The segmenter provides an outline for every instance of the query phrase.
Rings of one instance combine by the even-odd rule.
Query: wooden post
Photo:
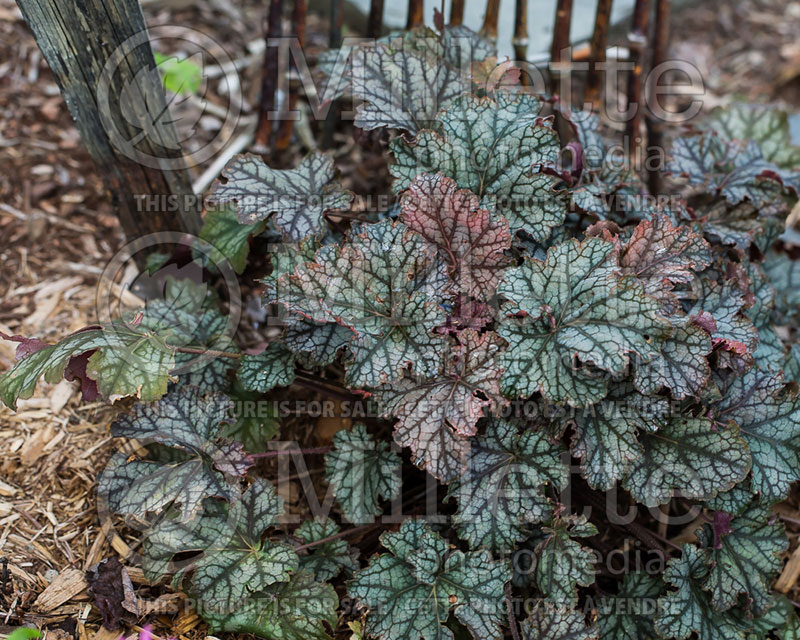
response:
[[[381,36],[383,27],[384,0],[371,0],[368,17],[366,34],[368,38],[376,38]]]
[[[463,23],[464,9],[464,0],[452,0],[450,17],[449,24],[452,25],[460,25]]]
[[[273,124],[271,114],[275,108],[275,93],[278,85],[279,65],[279,47],[269,45],[270,39],[279,39],[282,35],[282,23],[281,23],[283,4],[282,0],[270,0],[269,8],[264,21],[264,29],[265,49],[262,76],[259,117],[255,137],[256,144],[264,148],[269,148],[272,142]]]
[[[486,12],[485,15],[483,25],[480,32],[486,38],[496,41],[497,37],[500,0],[487,0]]]
[[[527,61],[528,40],[527,19],[527,8],[528,0],[516,0],[515,9],[515,28],[512,43],[517,61]],[[526,72],[521,75],[523,85],[528,85],[529,77]]]
[[[655,68],[666,61],[668,53],[669,41],[670,4],[669,0],[656,0],[655,21],[655,30],[653,50],[653,56],[651,68]],[[664,145],[663,134],[664,124],[662,120],[652,114],[648,114],[646,121],[648,137],[648,148],[659,149]],[[649,167],[649,189],[652,194],[657,195],[661,193],[662,187],[662,168],[657,166]],[[645,89],[653,92],[655,88],[651,85]]]
[[[173,124],[159,120],[154,128],[153,115],[167,113],[166,98],[158,74],[147,73],[156,67],[138,0],[16,0],[52,72],[84,142],[110,194],[126,238],[132,240],[151,233],[170,230],[198,234],[201,222],[198,208],[192,197],[191,182]],[[107,64],[113,58],[122,61],[109,75]],[[126,41],[132,50],[120,49]],[[140,40],[148,45],[130,46]],[[135,140],[135,147],[122,144]]]
[[[635,104],[635,111],[629,118],[626,129],[631,160],[637,167],[641,158],[642,145],[641,134],[642,110],[642,82],[644,71],[646,51],[649,10],[649,0],[636,0],[632,20],[631,30],[628,37],[634,67],[629,77],[627,96],[628,108]]]
[[[598,0],[595,23],[590,52],[590,66],[588,74],[584,100],[592,103],[592,107],[601,95],[601,86],[607,74],[597,68],[599,64],[606,62],[606,55],[612,0]]]
[[[283,118],[280,124],[275,143],[275,150],[285,150],[289,145],[295,122],[291,115],[296,109],[299,96],[299,88],[291,80],[287,83],[288,95],[284,103]],[[305,47],[306,17],[307,8],[305,0],[294,0],[294,7],[292,15],[292,34],[297,38],[300,49]]]
[[[573,4],[573,0],[558,0],[557,4],[551,49],[551,64],[559,64],[562,60],[562,52],[570,45],[570,37],[571,17]],[[560,71],[551,68],[551,92],[555,94],[558,93],[558,85],[561,75]]]
[[[408,0],[407,30],[422,25],[424,21],[424,0]]]

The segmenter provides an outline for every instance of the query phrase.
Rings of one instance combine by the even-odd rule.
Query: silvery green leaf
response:
[[[434,248],[401,224],[386,220],[360,229],[342,246],[327,245],[317,252],[316,261],[302,265],[279,280],[280,301],[292,312],[317,322],[336,322],[351,329],[355,335],[350,345],[351,356],[346,363],[346,381],[350,386],[372,387],[398,379],[408,364],[420,375],[433,375],[439,368],[444,338],[431,332],[446,321],[444,312],[439,303],[445,300],[446,292],[428,285],[428,276],[433,266]]]
[[[584,242],[570,241],[555,246],[548,250],[545,261],[525,260],[521,266],[508,270],[498,292],[509,300],[506,311],[516,315],[502,321],[498,332],[509,344],[502,364],[505,370],[503,381],[504,393],[511,397],[525,397],[539,391],[550,400],[577,406],[586,406],[601,399],[606,394],[606,379],[587,370],[587,364],[613,374],[621,374],[628,364],[631,353],[648,362],[659,353],[658,346],[671,332],[669,322],[660,315],[660,304],[645,293],[641,284],[630,278],[618,279],[613,243],[596,238],[587,238]],[[576,357],[582,366],[576,366]]]
[[[574,607],[578,603],[577,586],[589,586],[595,582],[595,554],[587,548],[580,545],[575,539],[597,535],[598,531],[594,525],[588,522],[584,516],[557,516],[543,526],[535,550],[537,558],[534,576],[536,585],[547,601],[560,606]]]
[[[458,70],[447,64],[442,64],[440,57],[413,43],[400,39],[387,43],[379,43],[374,46],[355,49],[352,54],[352,91],[355,98],[365,101],[356,111],[355,126],[365,129],[388,127],[403,129],[414,135],[422,128],[431,124],[440,110],[448,106],[457,96],[470,88],[465,78]]]
[[[477,422],[487,410],[496,411],[506,405],[499,384],[501,373],[498,362],[503,343],[493,331],[480,334],[470,328],[456,333],[459,343],[451,348],[449,353],[443,353],[444,367],[436,376],[420,379],[403,378],[391,384],[382,385],[375,390],[374,398],[382,415],[399,418],[394,434],[395,441],[402,446],[410,446],[414,456],[414,462],[442,480],[449,481],[458,475],[466,462],[467,437],[475,434]]]
[[[634,384],[643,394],[656,394],[663,388],[669,389],[675,399],[680,399],[700,395],[708,380],[711,373],[711,368],[707,359],[712,350],[712,342],[708,334],[699,327],[689,324],[675,328],[673,334],[662,343],[660,353],[652,358],[651,362],[636,362],[634,368]]]
[[[520,626],[521,640],[600,640],[598,627],[587,627],[584,616],[575,610],[545,601],[539,601],[534,606],[528,617]]]
[[[284,387],[290,385],[295,377],[295,356],[282,342],[271,342],[263,352],[257,355],[243,355],[237,375],[239,381],[246,390],[264,393],[276,387]]]
[[[800,167],[800,148],[792,144],[787,115],[784,111],[766,105],[750,104],[735,102],[727,106],[715,108],[710,117],[701,124],[704,129],[713,130],[723,139],[729,141],[743,141],[752,140],[758,143],[765,159],[785,169]]]
[[[655,620],[655,628],[660,637],[681,640],[688,638],[693,632],[704,640],[744,640],[746,627],[724,613],[717,612],[711,604],[709,595],[701,586],[708,576],[707,555],[692,545],[685,544],[682,548],[682,556],[669,561],[664,578],[674,589],[659,599],[659,610]]]
[[[334,588],[327,583],[315,581],[313,574],[303,569],[293,574],[287,581],[273,583],[253,593],[245,604],[226,614],[204,611],[205,619],[213,633],[225,632],[253,634],[267,640],[331,640],[323,624],[335,629],[337,622],[338,597]]]
[[[357,524],[374,521],[374,517],[381,513],[379,500],[392,500],[400,496],[400,479],[399,472],[401,460],[398,455],[391,450],[386,442],[375,442],[367,432],[363,424],[355,424],[351,431],[341,430],[334,435],[334,449],[325,455],[326,478],[329,482],[347,520]]]
[[[644,571],[633,571],[624,577],[616,596],[603,598],[598,602],[598,617],[597,621],[600,637],[604,640],[653,640],[657,637],[654,630],[653,619],[657,612],[657,600],[665,591],[665,584],[659,575],[651,575]]]
[[[175,504],[180,505],[180,516],[182,520],[190,520],[201,509],[203,500],[209,497],[232,498],[236,496],[236,488],[208,461],[199,457],[192,457],[167,463],[138,459],[129,460],[125,454],[120,453],[113,456],[98,478],[98,497],[112,512],[142,517],[150,513],[158,513]]]
[[[318,581],[326,581],[336,577],[343,569],[349,573],[358,569],[357,554],[356,548],[351,550],[347,542],[343,538],[339,538],[317,544],[308,550],[308,554],[300,556],[300,567],[312,573]],[[304,521],[295,531],[294,535],[301,540],[303,544],[316,543],[340,533],[340,529],[332,519],[318,519]]]
[[[541,103],[529,94],[506,94],[498,91],[496,100],[465,95],[459,98],[438,116],[439,131],[425,130],[419,132],[412,144],[399,137],[390,145],[396,161],[389,169],[396,178],[394,191],[405,190],[418,174],[440,172],[456,181],[458,187],[468,189],[479,197],[482,207],[503,216],[508,220],[512,231],[524,230],[540,241],[546,240],[551,230],[562,222],[567,209],[567,194],[555,192],[556,178],[536,172],[536,167],[557,163],[560,147],[557,134],[545,123],[538,120]]]
[[[290,316],[287,322],[284,338],[285,345],[299,357],[305,356],[318,366],[324,366],[333,362],[337,355],[350,341],[354,335],[351,329],[334,322],[320,323],[297,316]]]
[[[198,522],[181,523],[167,519],[156,525],[147,535],[149,545],[144,549],[157,549],[159,558],[163,558],[170,549],[173,556],[187,551],[202,550],[204,554],[191,562],[190,590],[201,599],[204,612],[229,615],[247,602],[250,595],[278,582],[287,582],[300,563],[292,547],[261,540],[264,530],[276,525],[283,513],[283,502],[269,482],[258,479],[239,498],[228,506],[214,511],[209,515],[201,515]]]
[[[471,441],[467,467],[463,475],[450,484],[447,499],[457,498],[458,509],[452,520],[458,535],[467,541],[472,549],[485,547],[496,553],[512,551],[516,544],[527,537],[527,525],[544,521],[550,515],[552,508],[543,491],[545,485],[552,485],[559,491],[567,485],[568,469],[562,460],[564,450],[562,446],[551,441],[543,431],[523,430],[503,420],[495,419],[489,422],[484,435],[475,438]]]
[[[662,422],[657,431],[641,433],[639,438],[643,448],[643,455],[631,464],[623,484],[637,501],[649,507],[654,507],[667,502],[678,489],[683,496],[692,499],[709,499],[721,491],[727,491],[746,476],[751,467],[751,457],[743,437],[735,427],[719,428],[710,419],[686,417],[675,415]]]
[[[787,493],[792,482],[800,479],[800,403],[795,396],[782,394],[784,383],[780,376],[751,369],[743,377],[733,379],[728,386],[723,397],[712,409],[715,420],[721,426],[732,420],[738,426],[742,437],[747,443],[752,456],[752,475],[753,489],[761,493],[764,500],[768,502],[782,499]]]
[[[677,137],[673,143],[666,171],[678,176],[686,177],[691,185],[720,192],[732,205],[748,199],[756,207],[765,206],[781,195],[782,187],[778,167],[765,159],[756,143],[728,142],[712,132],[706,132],[700,135]]]
[[[240,155],[233,158],[222,172],[222,180],[215,182],[211,192],[211,199],[220,205],[233,204],[241,224],[254,224],[274,213],[274,223],[286,239],[292,242],[299,242],[309,235],[319,235],[326,225],[323,216],[328,211],[348,207],[352,197],[351,193],[342,189],[338,182],[334,180],[335,172],[332,156],[317,152],[312,152],[302,160],[298,168],[282,170],[272,169],[258,156],[251,154]]]
[[[796,317],[800,310],[800,261],[792,260],[785,254],[770,250],[765,257],[764,267],[770,283],[776,290],[776,309],[779,316],[779,321],[790,320]]]
[[[699,539],[702,545],[709,550],[710,566],[709,576],[703,586],[711,595],[712,606],[721,611],[730,609],[737,604],[740,594],[744,594],[755,617],[764,615],[772,604],[772,600],[769,588],[782,567],[780,555],[789,547],[784,526],[771,512],[769,508],[754,500],[742,513],[734,514],[722,511],[714,512],[712,524],[706,524],[699,533]]]
[[[391,553],[374,556],[366,568],[358,572],[349,584],[349,593],[367,607],[366,635],[387,640],[408,640],[415,637],[424,640],[453,640],[453,633],[445,624],[451,608],[457,619],[468,628],[474,638],[484,640],[500,640],[502,636],[504,585],[510,572],[502,563],[493,561],[488,551],[466,553],[449,549],[447,543],[428,527],[407,519],[395,535],[384,534],[381,538],[387,548],[402,549],[402,554]],[[405,544],[399,540],[407,537]]]
[[[100,476],[98,492],[115,512],[143,517],[150,512],[158,512],[174,503],[180,504],[182,518],[187,519],[196,514],[206,497],[230,498],[236,494],[234,488],[222,475],[241,476],[252,466],[252,460],[239,448],[220,440],[228,420],[229,400],[220,394],[204,395],[195,388],[182,387],[155,403],[135,405],[132,413],[120,416],[111,426],[113,436],[134,439],[144,444],[156,443],[172,453],[167,460],[133,458],[128,461],[125,456],[116,456]]]
[[[643,451],[636,434],[643,431],[654,431],[660,421],[669,413],[669,402],[663,397],[648,397],[637,392],[629,382],[610,385],[608,397],[596,404],[574,412],[575,435],[572,441],[572,454],[581,459],[581,470],[588,483],[595,489],[610,490],[624,475],[631,463],[639,459]]]

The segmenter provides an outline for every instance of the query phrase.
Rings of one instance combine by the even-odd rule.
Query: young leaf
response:
[[[248,154],[236,156],[222,172],[223,181],[217,181],[212,188],[211,199],[222,206],[231,203],[235,206],[239,222],[251,225],[264,219],[274,212],[275,225],[289,242],[299,242],[307,236],[321,234],[325,224],[323,216],[327,211],[347,208],[353,195],[342,189],[338,182],[334,181],[335,171],[332,157],[319,152],[313,152],[304,158],[296,169],[276,170],[268,167],[259,156]]]
[[[598,617],[597,621],[600,637],[604,640],[643,640],[655,637],[653,618],[657,612],[656,599],[663,594],[665,586],[659,575],[651,575],[643,571],[634,571],[624,577],[617,596],[601,599],[598,605]]]
[[[310,549],[308,554],[300,557],[300,567],[312,573],[317,580],[326,581],[336,577],[343,569],[349,573],[358,569],[357,550],[351,550],[344,539],[339,538],[318,544]],[[316,519],[306,521],[295,530],[294,535],[301,540],[303,544],[315,543],[340,533],[340,529],[332,519]]]
[[[263,232],[266,227],[266,221],[244,224],[239,222],[234,208],[229,206],[211,207],[206,213],[203,226],[200,232],[199,237],[209,243],[213,249],[208,257],[212,264],[216,265],[227,259],[235,272],[241,274],[244,270],[249,252],[249,239]]]
[[[171,551],[172,555],[194,550],[203,550],[203,555],[192,561],[191,591],[201,599],[204,612],[229,615],[245,603],[251,595],[275,583],[289,581],[291,574],[298,569],[299,561],[292,547],[261,540],[264,531],[276,525],[283,513],[283,500],[278,497],[271,483],[258,479],[242,495],[240,499],[227,506],[202,515],[196,523],[182,524],[168,519],[157,525],[148,533],[148,549],[157,549],[157,558],[163,558]]]
[[[445,316],[438,303],[444,293],[420,282],[430,273],[434,249],[417,234],[408,231],[404,225],[387,220],[365,227],[341,247],[327,245],[317,253],[316,262],[300,265],[294,273],[282,277],[279,282],[280,300],[292,311],[317,322],[337,322],[352,329],[355,335],[350,345],[352,356],[347,362],[346,379],[349,386],[372,387],[398,379],[409,363],[417,373],[431,375],[438,370],[444,339],[431,333],[434,328],[444,323]]]
[[[549,248],[545,261],[527,260],[518,268],[508,270],[498,292],[510,300],[506,310],[522,317],[505,319],[498,332],[510,344],[505,353],[503,384],[505,395],[513,397],[525,397],[539,391],[553,402],[566,402],[574,406],[586,406],[601,399],[606,393],[606,381],[575,367],[572,360],[577,356],[583,364],[592,364],[609,373],[621,373],[627,365],[631,352],[647,362],[658,354],[658,344],[669,335],[669,323],[661,316],[659,302],[644,293],[642,286],[634,281],[618,281],[613,254],[615,245],[597,238],[588,238],[582,244],[574,240]]]
[[[606,640],[606,636],[599,636],[597,627],[587,627],[583,616],[577,611],[545,601],[538,601],[528,617],[521,625],[522,640],[597,640],[601,637]]]
[[[547,240],[551,229],[562,222],[567,209],[567,194],[554,192],[556,178],[535,172],[535,167],[557,163],[560,150],[558,136],[551,128],[537,119],[542,104],[530,94],[509,94],[498,92],[495,100],[467,95],[461,97],[437,117],[442,134],[429,130],[420,131],[413,144],[397,137],[390,146],[396,161],[389,169],[397,179],[394,185],[395,192],[405,190],[419,174],[439,172],[455,180],[458,187],[468,189],[479,197],[481,207],[497,213],[508,219],[512,231],[524,230],[540,241]]]
[[[728,616],[715,610],[702,586],[708,575],[707,558],[704,552],[691,545],[685,544],[682,548],[682,556],[669,561],[664,578],[675,589],[659,599],[655,627],[659,636],[679,640],[684,640],[694,632],[704,640],[745,640],[744,627]]]
[[[732,380],[723,397],[713,408],[713,415],[719,426],[731,421],[738,425],[742,438],[748,443],[753,462],[752,475],[753,490],[760,492],[766,502],[781,500],[787,493],[791,483],[800,479],[800,401],[792,396],[785,396],[780,393],[784,385],[781,377],[751,369],[743,377]]]
[[[672,337],[666,339],[661,346],[661,352],[649,362],[636,362],[634,370],[634,383],[637,389],[645,394],[656,394],[663,388],[669,389],[675,399],[680,399],[700,395],[710,376],[712,370],[706,357],[712,352],[712,343],[708,334],[701,328],[690,324],[675,327]]]
[[[399,470],[401,461],[398,455],[390,450],[386,442],[375,443],[363,424],[356,424],[351,431],[343,430],[337,432],[334,437],[334,449],[325,455],[326,478],[333,488],[334,494],[341,506],[346,520],[358,524],[374,521],[374,517],[380,514],[379,500],[393,500],[400,495],[400,481]]]
[[[764,615],[772,603],[769,587],[782,566],[780,555],[789,547],[784,526],[771,514],[769,508],[755,501],[740,513],[715,512],[712,524],[706,524],[699,533],[699,540],[708,551],[710,559],[710,573],[703,587],[711,593],[711,604],[718,610],[723,611],[734,607],[738,601],[739,594],[745,594],[755,616]]]
[[[501,218],[493,218],[489,212],[480,208],[477,196],[465,189],[458,190],[455,181],[440,174],[422,174],[413,181],[403,196],[400,218],[410,229],[419,233],[428,241],[437,246],[447,265],[449,275],[463,294],[486,300],[494,295],[502,270],[509,263],[503,252],[510,248],[511,241],[507,222]]]
[[[582,516],[557,516],[543,527],[536,547],[537,561],[534,573],[536,585],[547,601],[559,606],[574,607],[577,603],[577,586],[589,586],[595,582],[595,555],[573,539],[597,535],[597,529]]]
[[[619,383],[611,386],[607,397],[601,402],[575,413],[575,436],[572,442],[572,453],[582,461],[582,471],[591,487],[602,490],[609,490],[623,477],[630,464],[641,457],[643,450],[637,439],[637,433],[641,431],[654,431],[657,427],[657,421],[667,415],[669,408],[667,400],[660,397],[647,397],[639,393],[628,383]]]
[[[411,447],[416,463],[438,478],[448,481],[456,477],[464,466],[467,446],[465,438],[475,434],[477,421],[483,416],[485,410],[497,411],[506,404],[499,387],[501,372],[497,362],[503,344],[496,334],[490,332],[479,334],[470,328],[458,333],[459,345],[452,347],[450,355],[444,355],[445,366],[438,376],[418,381],[404,378],[392,384],[383,385],[375,390],[375,399],[382,415],[399,417],[394,434],[397,444]]]
[[[698,298],[689,315],[704,328],[709,330],[715,345],[720,343],[727,349],[739,355],[753,352],[758,342],[758,333],[753,324],[742,312],[745,306],[745,298],[732,280],[720,283],[703,280],[699,282]],[[707,323],[702,319],[711,316],[712,323]]]
[[[721,491],[726,491],[744,478],[750,469],[751,459],[746,445],[736,428],[717,428],[710,419],[675,416],[665,421],[656,432],[639,434],[644,451],[642,457],[633,462],[623,484],[637,501],[649,507],[654,507],[665,503],[671,498],[674,491],[679,490],[684,497],[692,499],[709,499]]]
[[[696,233],[688,226],[675,227],[666,215],[658,215],[643,221],[634,229],[632,236],[621,249],[619,263],[623,274],[632,275],[644,282],[645,290],[648,294],[660,299],[668,297],[674,284],[691,282],[695,272],[701,271],[711,263],[710,248],[702,236]]]
[[[508,570],[503,564],[493,561],[488,551],[468,553],[450,550],[446,541],[426,526],[412,521],[404,521],[398,533],[381,535],[381,542],[393,553],[374,556],[367,567],[358,573],[349,585],[350,594],[368,607],[366,630],[368,635],[386,640],[407,640],[412,637],[427,640],[452,640],[453,634],[445,625],[450,610],[454,609],[455,617],[465,625],[476,639],[499,639],[501,635],[503,588],[508,576]]]
[[[275,342],[269,344],[263,352],[257,355],[246,355],[242,358],[237,376],[239,381],[246,390],[264,393],[276,387],[284,387],[290,385],[295,377],[295,358],[293,354],[283,343]]]
[[[488,423],[485,435],[475,438],[471,444],[467,468],[463,475],[450,485],[447,499],[455,497],[458,501],[458,509],[453,518],[453,524],[459,536],[467,541],[471,548],[485,547],[497,553],[514,550],[516,543],[527,538],[526,524],[541,522],[550,516],[551,508],[550,503],[543,493],[543,486],[551,484],[559,490],[566,486],[569,471],[562,461],[563,448],[549,439],[542,431],[525,430],[521,433],[516,426],[496,418]]]
[[[338,599],[335,589],[329,584],[315,581],[312,573],[302,570],[292,575],[288,581],[273,583],[251,595],[244,605],[227,614],[208,611],[203,614],[212,632],[251,633],[267,640],[331,640],[322,623],[332,628],[336,628]]]

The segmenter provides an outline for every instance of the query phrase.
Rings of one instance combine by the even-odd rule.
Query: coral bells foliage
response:
[[[33,393],[37,380],[77,379],[87,395],[134,396],[141,402],[112,425],[112,434],[142,445],[114,456],[99,480],[102,503],[145,527],[141,551],[145,574],[191,593],[212,630],[249,632],[276,640],[342,637],[414,640],[524,638],[749,640],[798,637],[798,620],[786,598],[772,591],[789,539],[773,508],[800,478],[800,348],[796,326],[800,311],[800,261],[784,222],[798,195],[800,157],[782,114],[744,105],[710,115],[700,128],[676,138],[669,154],[667,194],[648,194],[638,175],[614,155],[595,115],[567,110],[548,97],[478,84],[493,56],[492,45],[462,27],[445,27],[441,33],[419,29],[325,57],[322,70],[348,69],[335,89],[361,99],[355,126],[389,129],[389,165],[397,200],[388,211],[343,215],[355,196],[341,187],[332,156],[314,152],[292,169],[275,170],[253,155],[233,159],[214,188],[203,238],[240,273],[254,255],[270,263],[262,282],[266,309],[283,323],[283,334],[259,353],[243,352],[213,293],[189,281],[168,280],[164,296],[129,318],[76,333],[53,345],[20,337],[19,363],[0,378],[0,398],[11,407]],[[336,434],[314,481],[331,496],[335,509],[300,524],[285,517],[287,491],[275,491],[275,466],[255,462],[284,427],[280,415],[229,411],[246,402],[298,396],[310,386],[365,405],[364,421]],[[422,469],[446,487],[424,495]],[[678,524],[659,525],[654,514],[691,514]],[[444,516],[430,523],[414,517],[430,511],[435,500]],[[603,552],[622,548],[623,568]],[[581,162],[559,166],[564,148]],[[362,558],[348,542],[363,534]],[[632,510],[635,517],[621,524],[612,515]],[[346,594],[356,605],[338,606]]]

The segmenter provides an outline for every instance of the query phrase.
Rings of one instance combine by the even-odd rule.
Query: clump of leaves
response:
[[[173,284],[164,299],[111,325],[88,328],[51,345],[17,336],[19,363],[0,378],[0,397],[9,406],[32,394],[37,380],[78,379],[86,395],[138,397],[134,411],[112,424],[112,435],[130,440],[133,448],[115,456],[99,480],[101,495],[110,509],[145,527],[142,555],[146,575],[192,593],[212,630],[249,632],[275,640],[322,638],[334,633],[397,640],[504,637],[565,638],[759,639],[796,637],[799,621],[786,601],[770,591],[789,540],[773,508],[800,478],[800,337],[800,261],[781,236],[786,215],[797,200],[798,156],[782,117],[760,107],[740,106],[714,113],[699,130],[675,139],[669,156],[670,192],[648,195],[636,171],[611,160],[596,115],[568,111],[557,101],[516,90],[477,85],[493,55],[492,45],[460,26],[439,31],[419,29],[327,56],[324,71],[352,60],[352,72],[334,88],[362,99],[355,126],[389,129],[396,206],[347,225],[333,215],[353,198],[338,182],[333,157],[315,151],[294,168],[275,170],[253,155],[234,158],[211,193],[218,206],[208,214],[202,238],[240,274],[255,250],[269,245],[270,273],[262,279],[268,309],[285,326],[280,340],[270,333],[260,353],[243,353],[214,300],[193,286]],[[292,522],[272,482],[274,467],[257,459],[303,453],[270,446],[283,427],[274,410],[254,417],[235,410],[244,402],[288,398],[300,384],[348,401],[360,397],[365,417],[320,452],[335,511]],[[605,504],[600,492],[621,487],[616,506],[695,513],[695,531],[667,524],[667,537],[681,533],[682,547],[669,541],[653,518],[638,512],[621,527],[662,564],[625,572],[600,570],[608,527],[621,526],[604,511],[582,509]],[[447,489],[419,493],[420,469]],[[436,523],[409,517],[444,502]],[[558,164],[565,147],[585,161],[565,169]],[[347,540],[363,535],[363,561]],[[382,553],[369,555],[379,528]],[[355,606],[337,608],[345,592]]]

